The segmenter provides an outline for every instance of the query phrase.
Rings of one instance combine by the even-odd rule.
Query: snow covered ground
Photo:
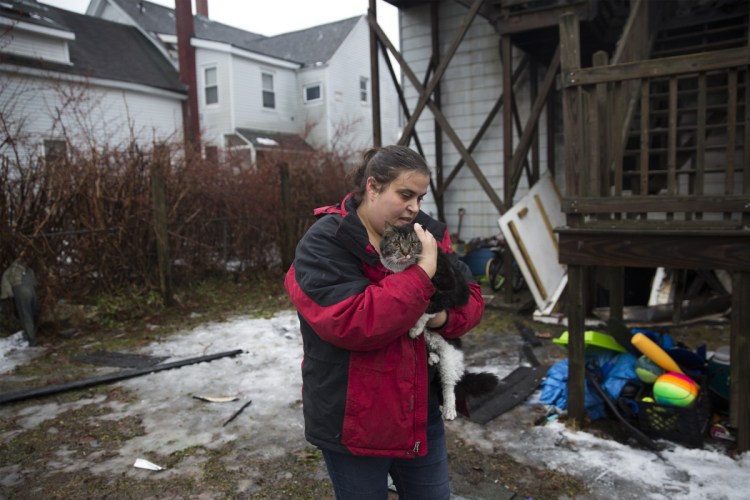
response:
[[[132,402],[108,401],[102,396],[60,404],[47,397],[34,406],[9,405],[0,407],[0,419],[12,418],[24,428],[31,428],[68,410],[94,402],[109,406],[113,411],[102,418],[119,419],[129,415],[139,415],[147,433],[124,442],[116,456],[82,460],[61,453],[55,466],[58,470],[90,469],[93,473],[139,474],[133,463],[150,451],[166,454],[192,446],[218,448],[230,441],[245,440],[244,451],[263,457],[273,457],[305,447],[300,399],[302,346],[297,317],[291,310],[265,320],[239,317],[227,322],[206,324],[147,346],[139,353],[155,356],[168,356],[166,362],[239,349],[243,354],[156,373],[117,383],[137,396]],[[718,449],[688,449],[672,443],[659,454],[634,448],[581,431],[575,433],[556,421],[540,426],[518,425],[518,408],[482,426],[461,418],[446,424],[468,442],[481,450],[503,449],[520,462],[556,469],[581,478],[591,491],[591,498],[656,499],[686,498],[695,499],[744,499],[750,497],[750,454],[746,453],[734,460]],[[44,351],[44,347],[28,348],[19,333],[0,340],[0,374],[8,374],[16,365],[30,362]],[[8,485],[20,480],[22,471],[6,466],[0,473],[0,484]],[[507,375],[518,364],[516,359],[494,368],[499,377]],[[234,402],[208,403],[193,396],[238,397]],[[232,423],[221,425],[248,400],[253,402]],[[14,432],[0,429],[0,440],[9,439]],[[185,474],[189,470],[167,470],[159,474]]]

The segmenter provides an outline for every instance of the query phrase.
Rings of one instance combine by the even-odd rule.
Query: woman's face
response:
[[[420,209],[421,202],[429,188],[429,176],[420,172],[406,171],[401,174],[383,190],[378,193],[378,186],[374,178],[368,179],[367,194],[367,214],[370,225],[378,234],[382,235],[386,221],[398,226],[413,222]]]

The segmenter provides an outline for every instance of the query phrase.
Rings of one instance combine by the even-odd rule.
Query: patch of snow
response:
[[[31,428],[66,411],[88,404],[106,405],[112,412],[97,418],[116,419],[138,415],[146,433],[123,442],[116,456],[93,453],[82,459],[63,447],[48,468],[74,471],[88,468],[92,473],[138,477],[133,465],[134,460],[155,454],[162,456],[191,447],[217,448],[234,441],[234,451],[223,459],[229,464],[246,456],[272,458],[312,446],[304,440],[301,401],[301,376],[302,344],[297,314],[288,310],[269,319],[238,317],[225,322],[205,324],[146,346],[140,353],[153,356],[168,356],[167,362],[241,349],[242,354],[129,379],[118,383],[136,398],[131,401],[106,400],[102,395],[63,404],[47,398],[32,406],[11,405],[0,408],[0,419],[14,420],[24,428]],[[445,424],[468,443],[485,452],[502,449],[522,463],[559,470],[582,479],[590,490],[589,498],[648,499],[658,500],[674,498],[739,500],[747,497],[750,486],[750,453],[731,459],[719,448],[689,449],[673,443],[658,454],[594,436],[586,431],[574,431],[555,421],[536,427],[520,419],[517,412],[534,403],[535,395],[517,409],[504,414],[483,426],[461,418]],[[28,348],[20,333],[0,340],[0,372],[5,373],[43,353],[45,348]],[[518,365],[519,357],[507,354],[492,361],[484,360],[471,371],[491,371],[502,378]],[[159,471],[162,476],[199,474],[201,465],[200,450],[181,461],[179,470]],[[24,471],[16,465],[0,469],[3,485],[24,479]],[[216,404],[196,399],[192,396],[237,396],[237,401]],[[223,425],[244,403],[253,402],[232,421]],[[0,439],[12,437],[5,432]]]

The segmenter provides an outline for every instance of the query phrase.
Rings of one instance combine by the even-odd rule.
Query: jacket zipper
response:
[[[417,349],[418,337],[412,340],[412,345],[414,356],[414,369],[415,379],[414,383],[415,393],[412,397],[412,413],[414,416],[414,433],[416,438],[417,433],[416,418],[417,410],[416,405],[418,398],[418,394],[416,393],[417,383],[416,375],[418,370],[418,358]],[[420,440],[416,440],[413,449],[414,456],[415,458],[419,456],[418,453],[420,444]]]

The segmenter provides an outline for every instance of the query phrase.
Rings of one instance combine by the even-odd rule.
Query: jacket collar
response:
[[[366,230],[360,219],[356,212],[356,204],[353,197],[353,193],[349,193],[338,205],[331,205],[318,208],[313,211],[316,218],[320,218],[331,215],[340,217],[338,225],[336,229],[336,238],[341,244],[345,248],[361,260],[373,266],[377,266],[379,262],[379,256],[370,243]]]
[[[338,205],[332,205],[321,207],[314,209],[313,213],[316,218],[319,218],[325,215],[332,214],[340,214],[343,218],[347,216],[349,212],[353,212],[357,209],[354,204],[353,193],[349,193]]]

